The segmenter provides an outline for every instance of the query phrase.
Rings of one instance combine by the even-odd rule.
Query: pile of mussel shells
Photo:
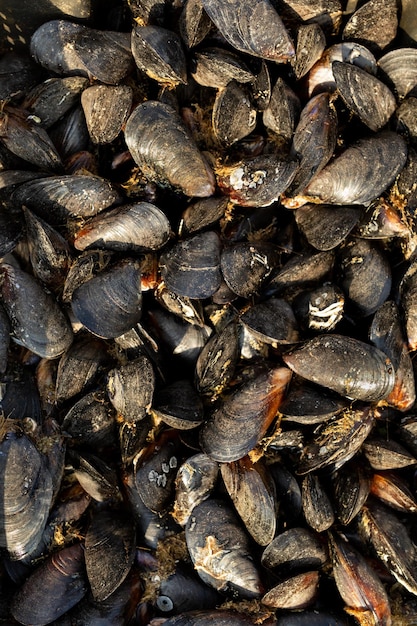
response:
[[[27,54],[4,53],[0,64],[0,623],[39,626],[245,626],[404,625],[417,623],[417,427],[414,353],[417,347],[417,10],[412,3],[386,0],[131,0],[111,3],[111,10],[87,23],[53,19],[34,31]]]

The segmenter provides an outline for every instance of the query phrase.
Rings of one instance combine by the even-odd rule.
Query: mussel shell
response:
[[[114,445],[116,441],[115,434],[115,425],[116,427],[114,412],[109,402],[105,396],[104,392],[93,391],[85,395],[72,406],[63,419],[61,426],[66,435],[70,436],[74,445],[84,447],[89,447],[96,450]]]
[[[181,37],[188,49],[198,45],[203,40],[210,30],[212,24],[210,19],[204,10],[202,5],[201,0],[186,0],[178,22],[179,30]]]
[[[367,439],[363,445],[363,451],[371,467],[376,470],[386,470],[397,469],[412,466],[417,464],[417,458],[399,443],[391,439],[387,440],[377,437],[373,437]]]
[[[52,289],[60,289],[63,283],[71,261],[71,257],[70,248],[66,240],[54,229],[46,222],[33,214],[28,210],[24,208],[28,244],[30,257],[34,275],[46,286]]]
[[[243,384],[218,407],[201,429],[200,442],[203,449],[211,458],[223,462],[235,461],[245,456],[257,445],[274,419],[291,377],[291,372],[287,368],[278,367],[274,369],[265,368],[254,378]]]
[[[23,221],[21,212],[13,211],[10,207],[4,206],[0,203],[0,257],[3,257],[14,249],[23,235]]]
[[[46,459],[28,437],[22,434],[9,433],[0,445],[0,463],[2,479],[2,505],[0,513],[0,545],[8,551],[9,556],[13,559],[21,559],[31,554],[40,543],[52,502],[53,492],[52,476],[48,468]]]
[[[75,76],[64,78],[50,78],[39,85],[29,92],[26,97],[23,106],[28,109],[41,120],[41,124],[43,128],[48,128],[54,124],[74,106],[78,103],[81,93],[88,86],[88,80],[80,76]]]
[[[224,248],[221,254],[220,265],[223,277],[227,285],[233,292],[242,297],[247,298],[256,294],[261,290],[263,284],[271,273],[274,268],[278,265],[279,255],[277,247],[273,244],[268,242],[240,242]]]
[[[42,127],[38,126],[31,120],[29,112],[24,110],[5,105],[3,109],[3,128],[0,140],[8,150],[21,159],[33,165],[40,170],[54,172],[58,172],[62,171],[63,167],[61,159],[55,147],[46,131]]]
[[[199,453],[189,458],[179,468],[175,482],[176,486],[175,500],[172,514],[174,518],[181,526],[185,526],[195,506],[196,506],[208,498],[214,490],[217,481],[219,470],[218,463],[205,454]]]
[[[295,299],[293,304],[294,308],[294,312],[301,326],[305,329],[315,330],[321,332],[327,332],[333,330],[342,319],[344,314],[345,297],[342,291],[337,287],[331,283],[327,282],[313,290],[301,292]]]
[[[85,542],[85,562],[88,579],[94,599],[101,602],[107,599],[121,584],[125,579],[133,565],[136,549],[135,543],[136,539],[135,526],[131,519],[119,512],[105,509],[95,513],[86,535]]]
[[[377,243],[370,240],[358,238],[350,242],[341,252],[339,261],[342,275],[340,285],[347,297],[346,308],[353,315],[359,317],[365,317],[375,313],[388,297],[391,290],[392,279],[391,268],[387,257],[379,247]]]
[[[263,111],[262,119],[265,126],[276,134],[286,142],[290,142],[293,134],[295,126],[298,121],[301,108],[300,100],[294,92],[284,81],[280,76],[278,78],[272,90],[268,106]]]
[[[216,173],[219,186],[222,190],[233,202],[242,206],[257,207],[268,206],[279,199],[280,195],[288,188],[295,176],[298,168],[298,162],[287,158],[281,158],[276,155],[266,155],[249,158],[244,161],[231,165],[222,166],[217,169]]]
[[[305,520],[310,527],[317,532],[322,532],[328,529],[333,525],[335,518],[332,503],[323,486],[321,479],[316,474],[310,473],[302,480],[302,504]]]
[[[246,529],[259,545],[266,546],[271,542],[275,534],[277,514],[277,504],[274,484],[265,465],[260,462],[253,463],[248,456],[231,463],[221,463],[220,468],[223,481],[233,503],[243,522]]]
[[[31,53],[37,62],[55,74],[91,76],[106,84],[117,84],[131,72],[133,65],[133,60],[130,48],[130,37],[128,33],[95,30],[83,25],[61,20],[52,20],[41,25],[33,34],[30,47]]]
[[[170,238],[171,230],[169,222],[164,212],[153,204],[146,202],[139,202],[134,204],[124,205],[98,216],[83,226],[81,230],[76,233],[74,243],[75,249],[84,250],[88,248],[108,249],[118,251],[138,251],[146,249],[157,250],[164,246]]]
[[[317,470],[330,465],[335,469],[340,467],[356,454],[371,431],[375,421],[373,412],[368,406],[363,407],[348,408],[332,419],[317,428],[312,439],[304,445],[297,473],[302,474]]]
[[[398,581],[402,585],[411,593],[415,595],[417,591],[416,565],[417,559],[417,554],[415,546],[406,527],[394,512],[386,507],[371,500],[369,500],[359,513],[358,520],[360,535],[371,544],[375,552]]]
[[[162,514],[169,507],[174,490],[174,483],[176,475],[176,471],[179,464],[179,458],[180,448],[178,439],[176,435],[176,431],[164,431],[161,437],[153,443],[139,451],[134,460],[134,477],[136,489],[140,497],[147,508],[156,513]]]
[[[326,42],[325,36],[322,29],[318,23],[314,22],[312,23],[299,25],[297,32],[296,51],[296,55],[292,62],[294,72],[297,79],[299,79],[306,74],[321,56],[325,48]]]
[[[333,390],[350,398],[366,401],[375,401],[385,399],[393,389],[395,378],[395,372],[392,363],[384,353],[370,345],[351,337],[333,334],[324,336],[320,336],[308,341],[300,348],[283,356],[285,363],[299,375],[311,381]]]
[[[415,404],[416,394],[413,367],[402,329],[399,311],[396,305],[393,301],[386,301],[378,310],[374,316],[370,330],[370,340],[389,357],[396,371],[396,382],[393,390],[386,400],[388,404],[397,408],[402,411],[409,410]]]
[[[146,26],[136,25],[132,32],[132,37],[131,41],[132,53],[138,68],[147,74],[147,75],[160,83],[167,84],[173,87],[179,84],[185,84],[187,81],[186,61],[180,38],[174,31],[166,29],[156,25],[148,25]]]
[[[190,237],[182,241],[178,241],[174,246],[162,254],[160,258],[160,265],[162,277],[168,288],[178,295],[196,299],[208,298],[214,294],[221,284],[220,261],[220,241],[218,235],[213,231],[208,231]]]
[[[188,196],[208,197],[214,192],[214,177],[208,165],[192,139],[178,114],[168,105],[155,101],[148,101],[139,105],[133,112],[126,123],[125,134],[125,140],[134,160],[146,175],[152,179],[178,187]]]
[[[293,257],[278,270],[266,286],[266,291],[273,294],[291,291],[291,289],[298,290],[302,287],[316,286],[317,282],[322,282],[328,274],[332,271],[335,258],[334,252],[330,250],[313,254],[309,251]]]
[[[329,541],[332,559],[334,577],[339,592],[347,606],[350,614],[361,615],[361,619],[366,619],[371,623],[386,625],[391,624],[391,611],[387,593],[377,573],[372,570],[363,556],[359,553],[345,541],[333,534],[329,533]]]
[[[311,69],[307,76],[308,90],[310,96],[324,91],[333,92],[336,88],[336,84],[332,70],[332,65],[334,61],[339,61],[352,63],[373,74],[377,74],[377,66],[375,57],[366,47],[358,43],[346,41],[342,43],[336,43],[326,49],[320,58]]]
[[[281,571],[286,573],[317,569],[325,565],[328,559],[328,552],[325,545],[315,533],[308,529],[301,527],[293,527],[277,535],[265,549],[261,558],[262,565],[267,568]]]
[[[390,131],[385,131],[359,140],[356,144],[352,145],[332,161],[319,173],[312,180],[305,191],[308,196],[315,197],[325,203],[342,204],[365,204],[379,195],[388,188],[405,165],[407,154],[407,147],[402,137]]]
[[[132,88],[125,85],[114,86],[104,85],[94,85],[84,90],[81,96],[81,102],[84,113],[89,134],[92,141],[97,144],[104,144],[112,142],[119,134],[130,112],[132,104]]]
[[[334,495],[334,504],[337,517],[343,525],[349,524],[356,516],[369,496],[371,484],[370,468],[364,463],[360,456],[357,460],[353,460],[337,470],[332,476],[332,484]]]
[[[234,80],[239,83],[246,83],[254,80],[254,75],[239,56],[228,50],[216,47],[208,47],[202,49],[195,53],[194,60],[194,67],[191,73],[195,81],[201,85],[219,89],[225,87],[230,81]]]
[[[83,390],[87,391],[96,378],[101,368],[106,361],[107,357],[106,353],[103,349],[103,344],[96,339],[81,335],[76,338],[74,342],[70,347],[62,356],[59,362],[56,378],[56,382],[55,399],[58,404],[75,396]]]
[[[337,114],[329,93],[319,93],[308,101],[301,112],[299,121],[295,130],[291,150],[291,154],[299,159],[299,168],[291,185],[290,195],[295,195],[302,192],[315,175],[319,173],[332,157],[336,145],[337,133]]]
[[[278,609],[302,609],[311,606],[315,602],[318,590],[319,574],[317,571],[308,571],[310,572],[301,573],[283,581],[268,591],[263,597],[261,602],[269,608]]]
[[[181,379],[158,391],[155,395],[152,413],[170,426],[179,430],[187,430],[194,428],[202,423],[204,418],[203,405],[201,398],[189,379]]]
[[[217,610],[198,611],[186,612],[170,618],[164,622],[165,626],[253,626],[253,622],[252,618],[245,614],[230,610],[217,609]]]
[[[207,342],[200,353],[197,360],[195,374],[196,386],[199,392],[204,395],[210,395],[214,397],[220,393],[226,386],[234,374],[235,367],[238,359],[238,340],[236,323],[232,322],[228,324],[218,333],[213,334]]]
[[[304,424],[314,424],[323,422],[340,413],[347,406],[347,400],[331,392],[325,393],[325,390],[321,387],[314,385],[303,379],[298,379],[295,377],[292,382],[287,396],[284,400],[279,409],[284,419],[293,422]]]
[[[260,340],[272,345],[274,347],[281,344],[295,343],[299,340],[298,326],[291,306],[283,299],[272,297],[249,308],[240,317],[241,322]]]
[[[240,527],[238,519],[232,509],[219,500],[213,499],[208,499],[195,507],[187,523],[185,532],[188,549],[195,568],[204,582],[218,590],[227,591],[233,591],[241,598],[257,598],[262,592],[262,585],[258,573],[250,556],[248,538],[245,532]]]
[[[268,0],[259,0],[255,5],[249,0],[229,0],[225,2],[218,0],[202,0],[203,7],[228,43],[239,51],[280,63],[286,62],[294,56],[294,48],[288,33],[278,14]]]
[[[118,413],[125,421],[132,422],[143,419],[150,408],[154,392],[155,376],[152,364],[146,356],[142,355],[136,359],[132,360],[127,363],[109,371],[107,375],[107,391],[111,402]]]
[[[119,195],[108,181],[97,176],[80,174],[75,176],[68,175],[56,176],[29,181],[20,186],[13,194],[13,202],[25,206],[52,225],[60,225],[72,216],[90,217],[107,208],[119,200]]]
[[[396,101],[394,96],[390,89],[382,82],[374,76],[352,64],[335,61],[332,65],[332,69],[336,82],[337,90],[351,111],[358,115],[362,122],[368,126],[372,131],[377,131],[386,125],[396,108]]]
[[[91,333],[103,338],[112,338],[122,335],[135,325],[141,319],[141,303],[142,299],[140,279],[141,275],[140,264],[136,261],[126,259],[110,269],[97,275],[76,288],[72,294],[71,305],[74,315]]]
[[[385,48],[394,39],[397,34],[398,22],[398,6],[395,0],[371,0],[359,8],[357,8],[346,24],[343,31],[343,39],[348,40],[357,41],[366,46],[372,51],[376,53]]]
[[[387,53],[378,60],[378,66],[382,74],[389,82],[393,87],[400,98],[404,97],[409,93],[415,90],[417,83],[417,50],[414,48],[400,48],[402,49],[393,50]]]
[[[323,204],[319,205],[315,204],[306,204],[295,211],[295,218],[299,229],[303,233],[310,245],[317,249],[322,251],[334,249],[345,240],[348,235],[358,223],[361,213],[360,208],[353,206],[344,206],[336,207],[332,205]]]
[[[72,343],[73,335],[71,327],[65,316],[52,296],[45,291],[41,285],[29,274],[4,263],[1,268],[2,282],[2,301],[11,322],[14,340],[44,358],[55,358],[64,352]]]
[[[248,93],[244,86],[232,80],[222,89],[218,90],[213,107],[212,114],[212,124],[215,135],[220,141],[227,145],[233,144],[250,134],[255,128],[257,119],[255,109],[251,103]]]

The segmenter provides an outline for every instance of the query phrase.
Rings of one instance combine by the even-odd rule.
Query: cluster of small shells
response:
[[[131,0],[89,24],[49,20],[34,32],[27,55],[8,53],[0,57],[0,546],[1,550],[0,623],[39,626],[205,626],[317,626],[415,624],[417,620],[416,478],[417,430],[413,353],[417,348],[417,9],[412,1],[370,0],[356,4],[339,0]]]

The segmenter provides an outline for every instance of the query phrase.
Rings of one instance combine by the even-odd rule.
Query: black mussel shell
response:
[[[199,354],[196,364],[195,374],[196,386],[199,392],[204,395],[208,395],[214,398],[225,388],[233,376],[239,354],[238,337],[236,324],[233,321],[228,324],[218,333],[213,334],[209,339]]]
[[[22,184],[13,194],[13,201],[19,205],[23,205],[54,226],[61,226],[70,217],[91,217],[119,201],[119,195],[106,179],[97,176],[80,174],[75,176],[67,175],[36,179]]]
[[[339,260],[341,271],[341,278],[340,285],[347,297],[346,308],[352,315],[359,317],[365,317],[374,313],[383,304],[390,294],[392,281],[391,267],[383,250],[378,247],[377,243],[370,240],[358,238],[350,242],[341,252]]]
[[[272,609],[295,609],[299,610],[313,605],[317,597],[319,578],[319,573],[316,571],[308,571],[286,579],[279,583],[265,594],[262,599],[262,604]]]
[[[204,418],[203,405],[201,398],[192,384],[188,379],[182,379],[175,382],[157,392],[154,399],[152,413],[168,425],[179,430],[186,430],[194,428],[202,423]]]
[[[77,250],[84,250],[90,248],[106,249],[118,251],[126,251],[157,250],[163,247],[169,239],[171,234],[170,224],[164,212],[153,204],[146,202],[138,202],[134,204],[124,205],[101,214],[84,225],[75,235],[74,245]]]
[[[0,464],[2,479],[2,505],[0,515],[0,544],[2,548],[6,548],[10,557],[14,559],[21,559],[28,556],[36,549],[42,538],[53,497],[53,486],[51,473],[48,468],[46,457],[40,453],[35,445],[26,435],[10,432],[0,444]]]
[[[279,199],[280,195],[288,188],[295,176],[298,169],[298,162],[287,158],[281,158],[277,155],[270,155],[266,154],[250,158],[232,165],[225,165],[218,167],[216,174],[219,186],[225,194],[235,203],[242,206],[261,207],[268,206]]]
[[[251,380],[245,382],[227,398],[221,403],[201,429],[200,440],[203,451],[216,461],[229,462],[240,459],[250,452],[259,442],[275,418],[279,407],[291,377],[291,372],[287,368],[277,367],[273,369],[267,367]]]
[[[213,491],[217,482],[219,471],[218,463],[202,452],[188,458],[180,467],[178,471],[175,483],[176,489],[174,506],[172,512],[173,517],[181,526],[185,526],[195,506],[207,499]]]
[[[281,344],[296,343],[299,338],[298,326],[291,306],[283,299],[273,297],[258,304],[253,305],[241,315],[240,320],[250,331],[254,335],[261,341],[263,341],[275,347]]]
[[[335,78],[337,89],[342,98],[353,113],[357,114],[363,123],[367,125],[372,131],[377,131],[386,125],[396,108],[396,100],[394,95],[386,85],[374,76],[358,67],[351,64],[335,61],[332,66],[333,74]]]
[[[127,363],[109,371],[107,377],[107,391],[111,402],[118,413],[126,422],[134,422],[144,418],[151,405],[154,391],[155,377],[153,367],[151,361],[143,355]]]
[[[72,344],[73,336],[71,327],[66,317],[53,297],[29,274],[7,264],[2,264],[0,271],[2,279],[1,291],[3,304],[10,319],[13,332],[13,337],[16,342],[26,347],[39,356],[46,358],[55,358],[63,353]]]
[[[413,366],[402,328],[400,314],[397,305],[392,301],[387,301],[376,311],[371,325],[369,337],[375,346],[387,354],[393,364],[396,374],[396,379],[393,391],[386,399],[387,403],[402,411],[406,411],[412,408],[415,402],[416,396]]]
[[[218,90],[213,107],[212,114],[212,122],[214,134],[223,144],[228,145],[233,144],[247,136],[254,130],[257,122],[256,111],[250,100],[248,92],[245,87],[233,80],[228,83],[223,89]]]
[[[79,602],[88,591],[88,583],[85,571],[84,550],[79,542],[71,546],[54,553],[31,574],[14,597],[12,602],[11,613],[20,624],[43,626],[56,620]]]
[[[391,624],[391,611],[387,593],[378,575],[370,566],[365,558],[346,541],[338,537],[334,533],[329,533],[329,542],[335,581],[339,592],[347,606],[345,610],[354,615],[361,615],[361,620],[365,619],[371,623],[386,625]]]
[[[195,81],[201,85],[220,89],[225,87],[232,79],[238,83],[243,83],[252,82],[255,78],[253,74],[239,56],[228,50],[216,47],[209,47],[202,49],[195,53],[194,60],[194,67],[191,73]]]
[[[291,154],[299,160],[299,168],[291,185],[290,195],[295,195],[302,192],[315,175],[319,173],[332,157],[336,145],[337,133],[337,114],[329,93],[320,93],[310,99],[301,112],[299,121],[293,135]]]
[[[154,25],[141,26],[137,25],[133,28],[131,41],[132,53],[138,68],[147,74],[151,78],[163,84],[167,84],[173,87],[180,84],[185,84],[187,81],[186,61],[180,37],[173,31]]]
[[[348,234],[352,231],[359,221],[361,214],[360,208],[353,206],[336,206],[324,204],[319,205],[309,203],[297,209],[295,213],[295,219],[300,230],[304,235],[310,245],[317,249],[322,251],[334,249],[347,238]]]
[[[97,144],[104,144],[112,142],[119,134],[126,121],[131,109],[133,96],[131,87],[124,85],[113,86],[107,85],[94,85],[84,90],[81,96],[81,102],[84,113],[89,134],[92,141]]]
[[[48,129],[62,117],[72,108],[78,104],[82,92],[88,85],[88,80],[80,76],[75,76],[64,78],[50,78],[33,89],[26,97],[22,105],[39,119],[42,127]]]
[[[324,488],[321,478],[317,475],[313,473],[309,473],[304,478],[301,485],[302,495],[302,507],[306,523],[314,530],[319,533],[328,529],[333,525],[335,518],[333,507],[330,498]]]
[[[30,112],[26,110],[5,105],[1,111],[0,120],[1,133],[0,140],[8,150],[24,161],[41,170],[48,172],[58,172],[62,171],[63,167],[61,159],[55,147],[45,129],[37,125],[31,117]]]
[[[160,265],[162,277],[167,287],[172,291],[181,296],[186,296],[192,299],[201,299],[210,297],[215,293],[221,284],[220,262],[220,241],[218,235],[213,231],[208,231],[190,237],[182,241],[178,241],[174,246],[162,254],[160,258]]]
[[[262,565],[267,568],[281,571],[285,574],[307,570],[312,570],[320,568],[325,565],[328,559],[328,554],[327,547],[316,534],[309,529],[301,527],[293,527],[277,535],[265,549],[261,558]]]
[[[359,140],[356,144],[352,145],[332,161],[319,173],[312,180],[305,191],[308,197],[314,197],[326,203],[341,204],[365,204],[381,194],[394,180],[404,167],[407,155],[407,145],[401,136],[390,131],[385,131]]]
[[[375,401],[385,399],[393,389],[395,381],[395,372],[392,363],[384,353],[370,345],[348,336],[331,334],[317,337],[308,341],[300,348],[283,356],[285,363],[299,375],[311,381],[333,390],[350,398],[366,401]]]
[[[297,31],[296,52],[295,58],[292,61],[293,70],[297,79],[303,77],[311,68],[321,56],[326,46],[326,40],[322,29],[318,23],[300,24]]]
[[[266,546],[271,542],[275,534],[277,517],[277,503],[274,484],[266,466],[260,461],[253,463],[248,456],[231,463],[221,463],[220,468],[223,481],[233,503],[243,522],[246,529],[259,545]]]
[[[398,6],[396,0],[370,0],[356,9],[346,24],[343,31],[343,39],[348,40],[357,41],[366,46],[375,53],[379,52],[388,46],[395,37],[397,33],[398,23]]]
[[[166,431],[156,441],[139,451],[134,460],[134,477],[136,490],[145,506],[153,512],[161,514],[169,508],[174,491],[174,484],[178,466],[180,464],[179,455],[180,449],[176,431]]]
[[[222,502],[214,499],[208,499],[195,507],[187,523],[185,532],[188,549],[195,568],[202,580],[210,586],[222,591],[234,591],[240,598],[257,598],[262,592],[262,586],[259,575],[250,556],[248,536],[241,528],[238,519],[232,509]]]
[[[269,0],[260,0],[254,4],[249,0],[229,0],[225,3],[220,0],[202,0],[203,7],[211,19],[229,44],[239,51],[280,63],[286,62],[294,56],[294,48],[288,33],[278,14]]]
[[[136,538],[135,527],[133,521],[118,511],[104,509],[95,513],[87,532],[85,540],[85,562],[88,579],[94,599],[100,602],[105,600],[122,584],[132,567],[136,550],[135,542]]]
[[[53,20],[43,24],[33,34],[30,47],[31,53],[37,62],[52,72],[63,75],[80,75],[94,78],[106,84],[117,84],[130,73],[133,67],[133,60],[130,48],[130,35],[126,33],[94,30],[84,25],[61,20]]]
[[[263,111],[262,119],[265,126],[282,139],[284,143],[290,143],[294,130],[299,118],[301,107],[300,101],[298,97],[285,81],[279,76],[272,90],[268,106]]]
[[[210,30],[212,24],[210,19],[204,10],[202,5],[201,0],[186,0],[183,6],[183,9],[179,18],[179,32],[187,48],[191,48],[198,45],[203,40]]]
[[[278,265],[279,255],[277,247],[273,244],[268,242],[240,242],[224,249],[221,254],[220,265],[223,277],[227,285],[233,292],[242,297],[247,298],[259,292],[274,268]]]
[[[55,399],[57,403],[61,403],[77,395],[83,391],[88,391],[96,379],[101,369],[106,362],[107,358],[106,352],[103,348],[103,344],[93,337],[82,335],[77,337],[73,343],[60,359],[57,371],[56,378]]]
[[[139,105],[133,112],[126,123],[125,140],[134,160],[146,176],[162,183],[168,183],[181,189],[186,195],[202,197],[210,196],[214,191],[214,176],[177,113],[168,105],[155,101],[148,101]]]
[[[122,335],[134,326],[141,319],[141,268],[139,262],[127,259],[108,270],[100,273],[76,288],[72,294],[71,305],[74,315],[91,333],[103,338],[112,338]]]

